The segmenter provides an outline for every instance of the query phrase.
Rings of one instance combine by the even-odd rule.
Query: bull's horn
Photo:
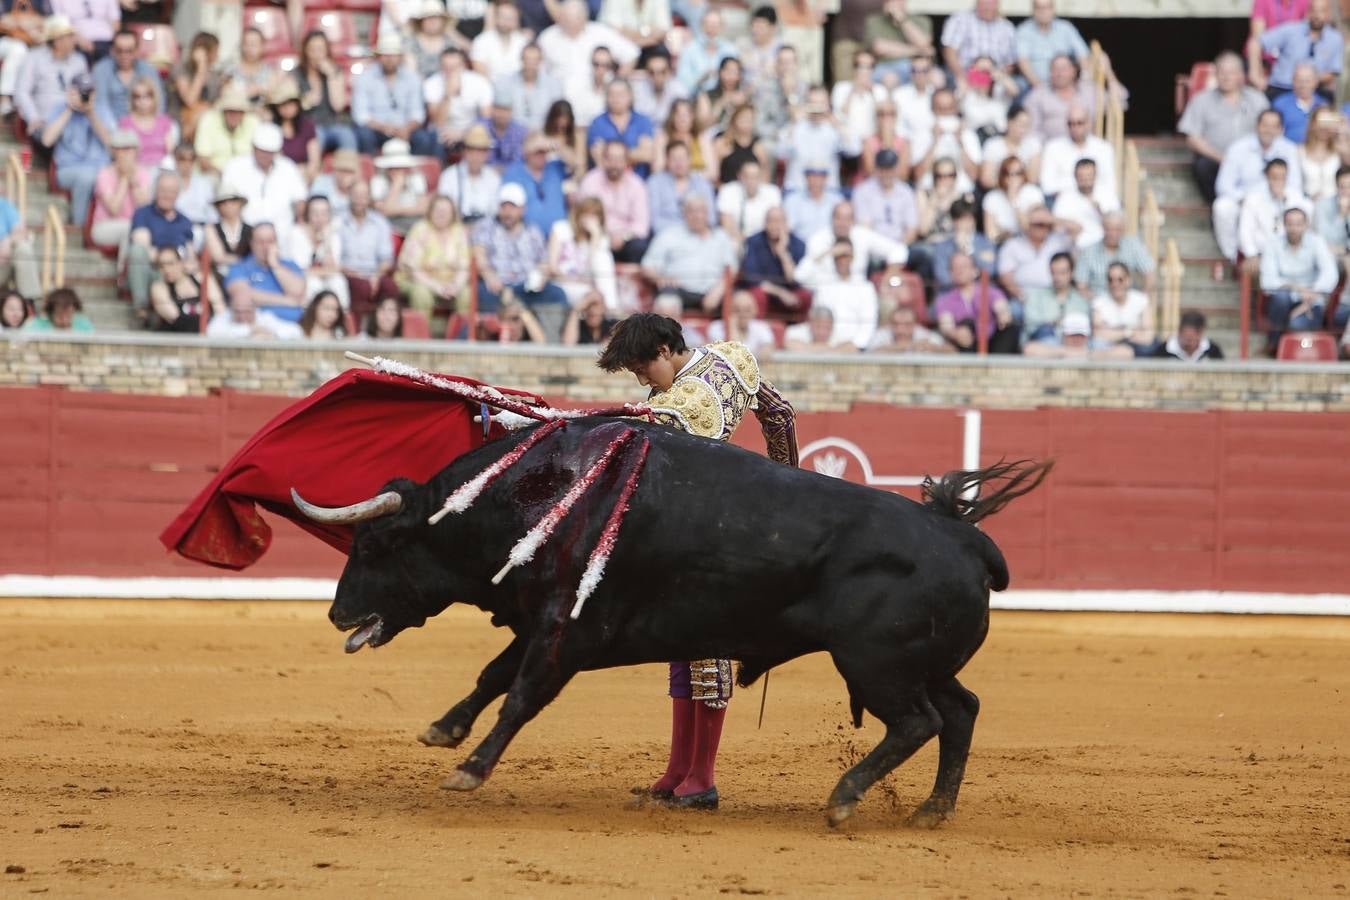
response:
[[[290,494],[296,507],[311,520],[325,524],[351,524],[398,512],[402,504],[402,496],[396,491],[386,491],[370,499],[344,507],[332,508],[313,505],[302,498],[293,487]]]

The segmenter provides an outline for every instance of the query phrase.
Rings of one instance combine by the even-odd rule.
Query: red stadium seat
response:
[[[361,44],[356,25],[355,19],[352,15],[334,10],[311,10],[306,13],[304,21],[304,34],[317,31],[328,37],[334,59],[340,59],[350,56],[366,56],[366,49]]]
[[[140,58],[149,62],[162,72],[167,71],[180,60],[180,47],[172,27],[166,24],[146,24],[135,26],[140,40],[138,54]]]
[[[430,323],[425,315],[419,311],[405,308],[402,313],[402,337],[410,339],[431,339]]]
[[[1180,117],[1189,99],[1213,85],[1215,76],[1215,68],[1212,62],[1198,62],[1193,65],[1189,74],[1185,75],[1177,74],[1176,79],[1174,102],[1176,115]]]
[[[435,157],[416,157],[418,166],[426,181],[429,193],[435,193],[442,171],[442,167],[439,159]]]
[[[251,27],[261,32],[264,40],[264,55],[270,59],[295,54],[295,47],[287,22],[284,8],[271,6],[246,7],[244,22],[246,28]]]
[[[1324,332],[1292,332],[1283,334],[1278,345],[1277,359],[1285,361],[1324,362],[1335,362],[1338,358],[1338,351],[1335,337]]]
[[[381,0],[332,0],[330,5],[334,8],[337,9],[361,12],[369,12],[378,13],[381,9]]]
[[[345,316],[346,323],[349,335],[355,335],[360,333],[362,323],[358,321],[354,313],[348,311]]]

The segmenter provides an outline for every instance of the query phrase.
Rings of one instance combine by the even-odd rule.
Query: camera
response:
[[[85,104],[89,102],[93,93],[92,89],[81,89],[79,92],[80,101]]]

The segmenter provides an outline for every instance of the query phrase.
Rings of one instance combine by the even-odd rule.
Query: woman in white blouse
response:
[[[1009,115],[1006,134],[993,137],[984,143],[980,182],[988,190],[996,186],[1000,167],[1006,158],[1015,157],[1022,160],[1027,169],[1027,180],[1033,184],[1039,184],[1042,141],[1031,130],[1031,116],[1025,109],[1020,108]]]
[[[1309,121],[1305,143],[1298,148],[1299,162],[1301,168],[1304,194],[1314,203],[1336,194],[1335,180],[1337,171],[1343,163],[1336,149],[1336,143],[1344,118],[1331,107],[1320,107],[1312,115]]]
[[[889,93],[882,85],[872,82],[875,59],[869,51],[862,50],[854,55],[854,71],[851,80],[836,83],[831,92],[831,104],[841,132],[848,137],[847,143],[859,148],[876,130],[876,112],[878,104],[889,99]]]
[[[578,304],[592,291],[598,290],[604,298],[606,306],[611,311],[617,311],[615,265],[605,225],[604,207],[598,198],[588,196],[576,201],[565,218],[554,224],[549,237],[548,260],[551,281],[563,289],[572,305]]]
[[[340,269],[341,245],[337,230],[332,220],[329,200],[323,196],[313,196],[306,201],[301,219],[289,230],[283,254],[284,258],[292,260],[304,270],[306,278],[306,296],[313,297],[323,290],[333,291],[344,309],[349,308],[349,294],[347,282]]]
[[[1043,192],[1035,185],[1028,181],[1026,164],[1016,156],[1009,156],[1003,160],[998,172],[997,187],[985,194],[982,203],[984,215],[984,231],[991,240],[997,243],[1024,230],[1030,210],[1045,203]]]

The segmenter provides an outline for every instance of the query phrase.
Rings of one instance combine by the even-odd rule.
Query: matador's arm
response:
[[[798,464],[798,445],[795,427],[795,413],[791,405],[771,383],[761,377],[758,390],[755,396],[754,413],[760,424],[766,443],[768,456],[775,461],[796,468]]]

